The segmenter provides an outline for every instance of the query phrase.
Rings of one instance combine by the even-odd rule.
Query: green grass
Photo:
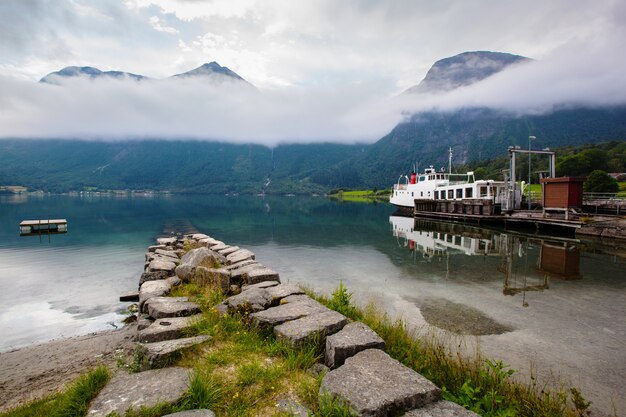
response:
[[[54,394],[45,398],[14,409],[0,415],[4,417],[46,416],[55,417],[69,417],[84,416],[88,409],[89,403],[107,383],[110,377],[108,369],[104,367],[99,367],[80,377],[74,382],[69,387],[64,393]]]

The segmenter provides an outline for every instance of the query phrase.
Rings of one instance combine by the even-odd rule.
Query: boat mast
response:
[[[449,174],[451,174],[452,155],[452,149],[453,148],[449,147]]]

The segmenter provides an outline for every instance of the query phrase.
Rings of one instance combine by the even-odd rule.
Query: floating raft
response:
[[[47,219],[45,220],[25,220],[20,223],[20,234],[25,235],[43,233],[67,233],[67,219]]]

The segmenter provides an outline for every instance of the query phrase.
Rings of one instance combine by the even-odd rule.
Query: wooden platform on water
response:
[[[20,235],[30,235],[46,233],[67,233],[67,219],[46,219],[44,220],[23,220],[20,224]]]

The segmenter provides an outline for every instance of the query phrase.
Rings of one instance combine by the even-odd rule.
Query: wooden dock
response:
[[[44,220],[25,220],[20,223],[20,235],[32,235],[46,233],[67,233],[67,219],[46,219]]]
[[[500,213],[491,201],[470,200],[462,201],[434,200],[415,200],[415,208],[413,212],[414,217],[428,218],[481,225],[499,226],[506,228],[529,228],[537,230],[542,229],[556,229],[574,234],[584,224],[579,220],[571,217],[565,220],[565,213],[548,213],[541,210],[517,210],[513,212]]]

